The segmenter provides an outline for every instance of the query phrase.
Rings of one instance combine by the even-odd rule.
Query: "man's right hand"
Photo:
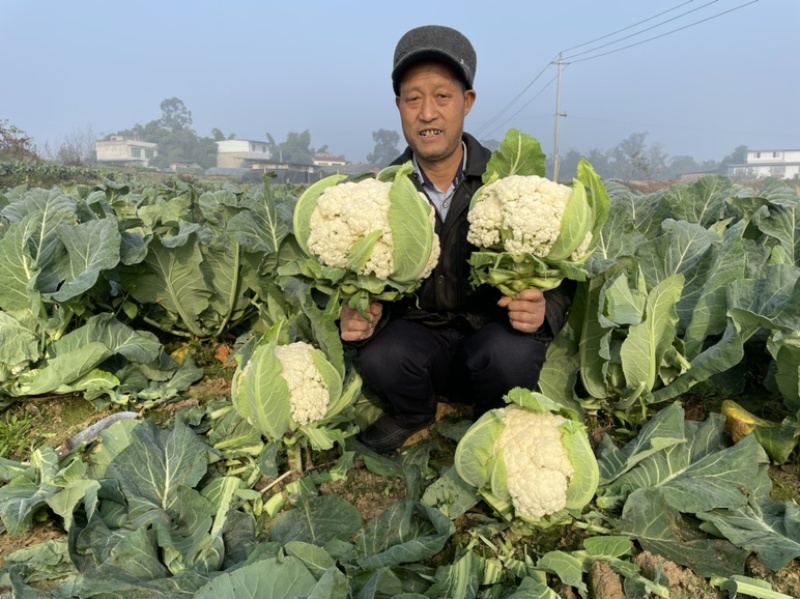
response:
[[[377,302],[373,302],[369,306],[368,310],[371,320],[367,320],[358,310],[345,305],[342,309],[340,317],[340,328],[342,340],[352,342],[365,340],[370,338],[374,333],[376,327],[382,316],[383,307],[381,303]]]

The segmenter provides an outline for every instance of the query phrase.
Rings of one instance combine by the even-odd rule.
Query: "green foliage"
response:
[[[29,443],[30,437],[34,427],[34,421],[33,417],[29,415],[6,412],[0,419],[0,458],[11,458],[20,456],[31,450]]]
[[[26,548],[9,556],[0,572],[0,586],[17,596],[276,597],[556,597],[570,592],[590,596],[593,568],[599,561],[621,577],[628,597],[670,596],[669,582],[661,569],[646,578],[632,557],[638,546],[693,570],[728,592],[779,598],[764,582],[742,577],[748,555],[776,571],[800,557],[800,515],[793,501],[779,501],[767,474],[770,440],[755,432],[732,445],[722,416],[713,412],[703,421],[687,420],[682,404],[669,401],[744,364],[745,342],[771,359],[767,384],[783,398],[786,418],[772,429],[795,441],[798,400],[798,240],[795,190],[771,181],[756,193],[714,176],[695,184],[645,196],[608,183],[612,204],[572,310],[570,324],[551,346],[541,381],[543,394],[515,391],[512,402],[590,421],[623,421],[627,429],[608,433],[596,450],[597,476],[576,477],[589,484],[574,493],[570,520],[555,521],[546,534],[513,516],[501,493],[503,469],[490,447],[503,421],[483,417],[463,438],[453,469],[436,436],[392,456],[376,456],[356,443],[352,406],[361,392],[349,352],[342,347],[336,323],[339,295],[314,294],[303,279],[276,270],[303,257],[291,229],[294,192],[269,188],[207,190],[186,182],[137,188],[113,183],[70,190],[11,189],[0,199],[0,357],[3,394],[82,392],[85,397],[150,406],[179,396],[202,374],[190,360],[180,366],[164,352],[164,342],[196,329],[199,340],[232,339],[231,325],[250,323],[236,342],[237,375],[259,378],[252,404],[265,413],[254,422],[281,423],[267,413],[280,403],[279,371],[261,365],[263,347],[295,340],[312,342],[343,386],[325,425],[285,430],[278,440],[237,413],[225,392],[207,406],[182,410],[160,430],[152,419],[118,421],[102,433],[93,451],[60,457],[46,445],[17,462],[34,427],[28,416],[0,423],[0,455],[0,518],[8,534],[21,535],[48,517],[69,533],[67,539]],[[373,495],[332,496],[324,485],[365,474],[377,480]],[[570,423],[574,455],[595,458],[582,424]],[[403,477],[405,495],[367,519],[359,510],[388,498]],[[469,422],[451,422],[449,438],[459,439]],[[141,283],[150,299],[139,301],[132,290]]]
[[[102,169],[91,167],[73,166],[47,162],[48,163],[9,161],[0,161],[0,189],[22,185],[33,187],[50,187],[56,185],[83,183],[93,183],[102,181],[106,174]]]

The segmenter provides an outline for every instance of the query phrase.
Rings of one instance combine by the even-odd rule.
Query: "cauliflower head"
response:
[[[561,425],[567,421],[564,417],[548,412],[534,412],[513,406],[500,409],[505,426],[495,446],[498,451],[502,451],[506,466],[508,491],[515,509],[519,515],[528,518],[539,518],[565,509],[567,502],[567,490],[574,475],[574,469],[568,453],[562,442]]]
[[[559,236],[561,224],[567,204],[572,194],[572,188],[535,175],[512,175],[498,179],[480,190],[480,199],[472,206],[468,215],[470,226],[467,239],[477,247],[501,249],[514,256],[532,254],[539,258],[546,258]],[[576,261],[586,254],[591,241],[591,233],[587,233],[586,238],[570,257]]]
[[[595,495],[599,482],[599,467],[584,424],[576,419],[577,415],[541,393],[518,387],[509,391],[504,398],[509,405],[486,412],[467,431],[459,441],[454,458],[454,465],[460,477],[479,491],[490,505],[506,519],[520,518],[533,525],[546,525],[571,517],[571,512],[587,505]]]
[[[346,268],[351,247],[358,240],[376,231],[380,231],[381,235],[374,248],[370,258],[360,274],[372,274],[382,279],[389,278],[394,269],[393,240],[388,215],[390,202],[389,195],[391,183],[369,178],[358,182],[345,182],[328,188],[321,195],[311,216],[308,247],[327,267]]]
[[[330,396],[328,388],[322,375],[315,365],[312,354],[312,346],[304,342],[296,342],[285,345],[280,345],[275,348],[275,354],[283,368],[283,378],[287,383],[290,391],[291,411],[293,420],[300,425],[305,425],[322,420],[326,415]]]

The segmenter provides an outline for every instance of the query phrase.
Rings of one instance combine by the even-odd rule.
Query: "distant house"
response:
[[[800,149],[795,150],[758,150],[748,151],[745,164],[734,164],[728,165],[728,175],[740,178],[763,178],[770,177],[784,179],[789,179],[800,176]]]
[[[273,158],[267,142],[233,139],[216,141],[217,147],[217,168],[263,168],[268,164],[272,166]]]
[[[148,166],[151,159],[158,156],[158,146],[154,143],[128,139],[121,136],[111,136],[109,140],[95,141],[95,147],[98,162],[112,165],[125,166],[135,165]]]
[[[344,166],[348,163],[345,158],[341,156],[337,156],[327,153],[318,153],[313,156],[313,165],[321,167]]]

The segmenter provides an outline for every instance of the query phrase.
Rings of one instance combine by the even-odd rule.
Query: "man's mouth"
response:
[[[420,133],[420,137],[425,138],[432,138],[437,136],[441,134],[443,130],[437,129],[425,129],[427,130],[422,130]]]

